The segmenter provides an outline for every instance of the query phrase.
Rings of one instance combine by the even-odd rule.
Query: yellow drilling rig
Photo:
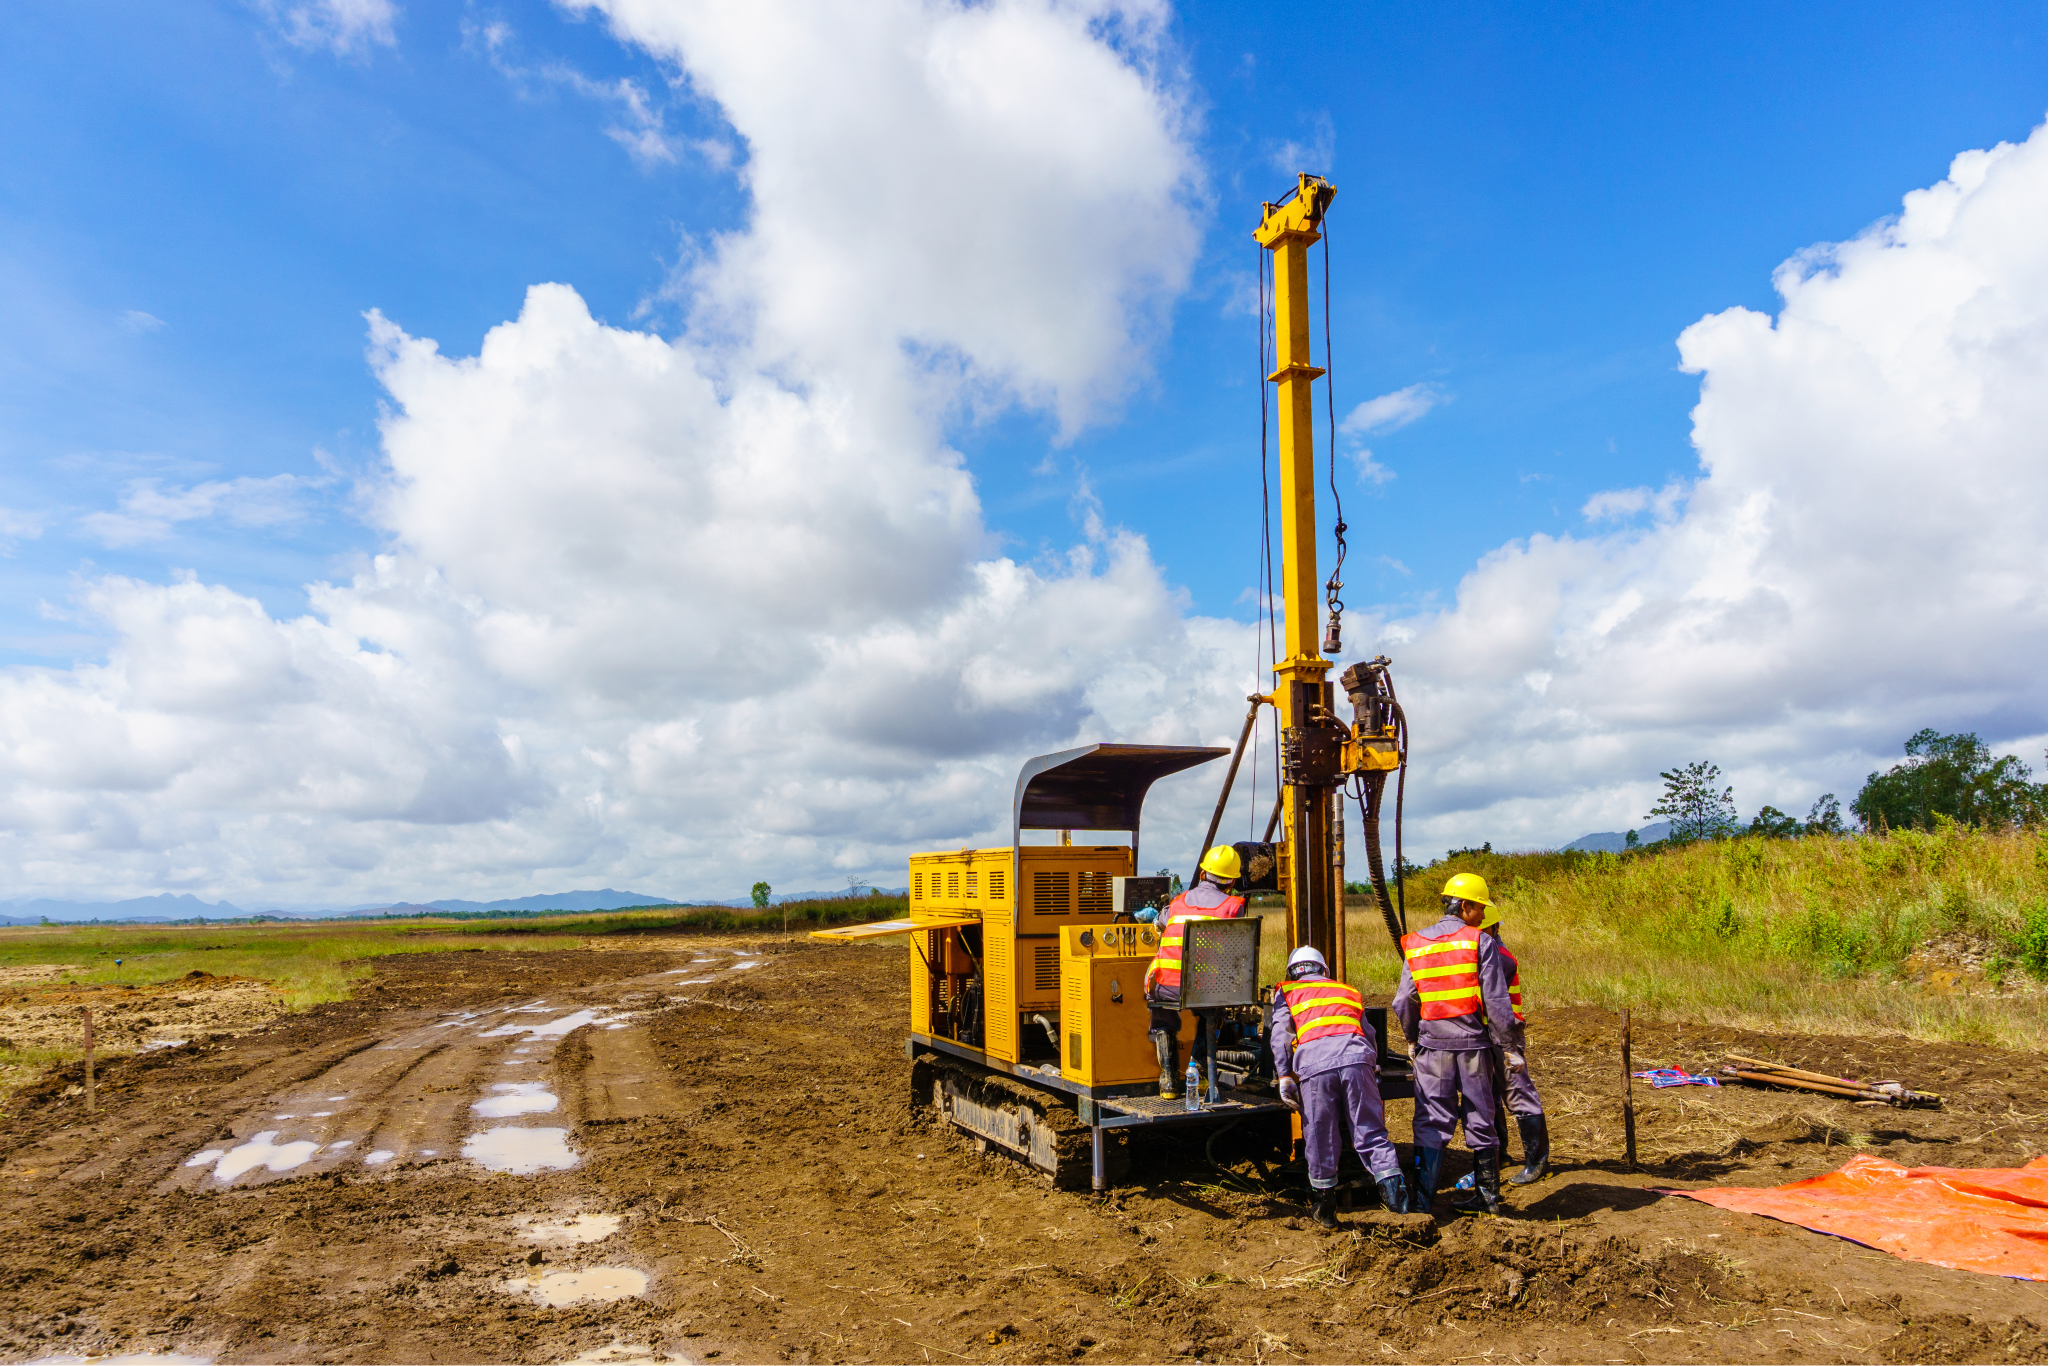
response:
[[[1169,878],[1137,874],[1141,806],[1154,781],[1229,754],[1231,758],[1202,849],[1212,844],[1262,708],[1273,707],[1279,739],[1279,795],[1262,840],[1240,843],[1242,893],[1284,892],[1286,948],[1314,945],[1341,979],[1346,975],[1343,801],[1360,801],[1372,888],[1391,935],[1404,932],[1398,898],[1390,898],[1380,856],[1379,815],[1386,786],[1405,766],[1406,727],[1383,657],[1352,666],[1341,675],[1353,717],[1341,721],[1329,673],[1342,644],[1338,570],[1322,584],[1327,618],[1319,641],[1314,384],[1327,372],[1313,363],[1309,249],[1321,240],[1334,188],[1319,176],[1305,175],[1281,202],[1264,204],[1255,235],[1270,288],[1279,467],[1281,612],[1272,692],[1253,696],[1235,748],[1094,744],[1029,760],[1017,778],[1006,846],[919,854],[909,860],[909,918],[813,935],[830,942],[907,934],[913,1098],[984,1147],[1010,1152],[1065,1185],[1105,1186],[1114,1175],[1116,1134],[1149,1126],[1257,1122],[1285,1126],[1291,1114],[1275,1096],[1265,1032],[1270,985],[1257,981],[1262,918],[1189,922],[1183,967],[1182,1057],[1198,1058],[1204,1084],[1184,1098],[1162,1099],[1142,983],[1159,937],[1141,913],[1167,903]],[[1381,1047],[1383,1096],[1412,1094],[1406,1060]],[[1128,843],[1073,844],[1074,833],[1129,835]],[[1057,831],[1056,842],[1025,843],[1025,831]],[[1367,1012],[1384,1041],[1385,1009]],[[1344,522],[1334,523],[1342,568]]]

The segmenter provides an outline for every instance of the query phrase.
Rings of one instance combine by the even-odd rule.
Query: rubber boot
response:
[[[1534,1183],[1550,1173],[1550,1154],[1547,1123],[1542,1113],[1536,1115],[1516,1117],[1524,1155],[1524,1168],[1510,1178],[1510,1184],[1519,1186]]]
[[[1444,1153],[1444,1149],[1418,1147],[1416,1151],[1416,1184],[1410,1192],[1409,1212],[1428,1214],[1432,1212],[1438,1190]]]
[[[1180,1098],[1182,1078],[1179,1063],[1178,1036],[1162,1031],[1150,1031],[1160,1068],[1159,1085],[1160,1098],[1171,1099]]]
[[[1376,1179],[1384,1209],[1392,1213],[1403,1213],[1409,1210],[1410,1198],[1402,1173],[1398,1170]]]
[[[1312,1210],[1312,1218],[1320,1226],[1327,1229],[1336,1229],[1341,1226],[1335,1214],[1335,1208],[1339,1192],[1334,1188],[1317,1191],[1315,1203]]]
[[[1473,1151],[1474,1173],[1474,1189],[1467,1197],[1453,1202],[1453,1207],[1460,1212],[1496,1214],[1501,1213],[1500,1178],[1500,1167],[1503,1150],[1500,1146]]]

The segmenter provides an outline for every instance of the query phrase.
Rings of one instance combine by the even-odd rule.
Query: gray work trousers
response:
[[[1419,1047],[1412,1048],[1411,1058],[1415,1089],[1413,1136],[1418,1147],[1442,1148],[1448,1146],[1461,1121],[1464,1125],[1466,1145],[1473,1150],[1501,1147],[1491,1054],[1485,1050],[1451,1052]]]
[[[1335,1187],[1347,1129],[1362,1163],[1376,1179],[1400,1172],[1400,1160],[1386,1130],[1376,1068],[1354,1063],[1300,1080],[1303,1131],[1310,1185],[1319,1190]]]
[[[1530,1117],[1541,1116],[1544,1112],[1542,1103],[1527,1066],[1527,1054],[1525,1068],[1521,1074],[1511,1073],[1507,1079],[1508,1106],[1511,1114],[1520,1117]]]

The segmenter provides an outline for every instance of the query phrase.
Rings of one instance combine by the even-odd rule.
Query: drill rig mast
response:
[[[1313,385],[1327,373],[1312,362],[1308,249],[1317,242],[1336,189],[1320,177],[1303,174],[1294,193],[1278,204],[1266,203],[1254,238],[1272,259],[1275,370],[1265,378],[1277,388],[1283,613],[1274,691],[1260,700],[1275,706],[1281,741],[1281,812],[1284,836],[1279,862],[1288,911],[1289,949],[1307,945],[1321,951],[1337,979],[1346,979],[1344,896],[1343,799],[1354,774],[1364,779],[1368,850],[1376,892],[1391,932],[1400,933],[1380,865],[1377,830],[1380,792],[1403,758],[1399,716],[1384,658],[1346,670],[1342,680],[1355,711],[1352,725],[1338,719],[1329,661],[1318,647],[1316,596],[1318,585]],[[1322,649],[1339,650],[1339,615],[1334,602]]]

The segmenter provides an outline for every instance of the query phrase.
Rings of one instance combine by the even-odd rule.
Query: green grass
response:
[[[1626,854],[1464,854],[1414,875],[1406,883],[1410,926],[1419,929],[1437,919],[1438,891],[1453,872],[1472,871],[1486,877],[1504,913],[1503,936],[1522,964],[1527,1008],[1583,1005],[1765,1030],[1845,1034],[1873,1032],[2019,1048],[2043,1047],[2045,845],[2041,831],[1982,831],[1951,825],[1933,832],[1897,831],[1881,838],[1773,840],[1751,838]],[[1905,962],[1928,940],[1961,934],[1995,946],[1992,976],[2028,989],[2002,996],[1937,992],[1913,980]],[[1350,976],[1364,991],[1385,995],[1399,979],[1399,959],[1372,904],[1354,901],[1347,918]],[[1279,974],[1281,935],[1269,935],[1270,972]]]
[[[168,981],[193,971],[266,980],[279,990],[292,1011],[348,997],[354,985],[372,973],[371,959],[395,954],[443,952],[484,947],[516,951],[571,949],[589,937],[669,931],[781,931],[786,910],[791,931],[880,918],[905,912],[904,898],[874,897],[795,903],[765,911],[683,907],[537,917],[295,922],[265,921],[166,926],[53,926],[0,928],[0,967],[73,964],[81,970],[68,976],[79,983],[143,985]]]

